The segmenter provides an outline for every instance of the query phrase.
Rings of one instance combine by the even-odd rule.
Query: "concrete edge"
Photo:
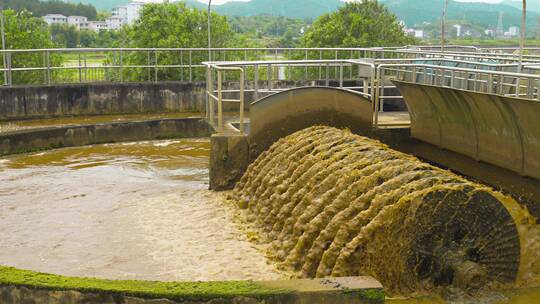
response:
[[[167,304],[184,303],[263,304],[278,304],[359,303],[374,304],[383,303],[385,298],[384,292],[380,283],[371,277],[361,277],[318,279],[307,279],[283,281],[264,281],[260,282],[244,281],[216,282],[163,282],[108,280],[88,278],[67,277],[0,266],[0,302],[8,304],[13,303],[96,303],[158,303]]]
[[[131,141],[152,140],[178,138],[190,138],[209,137],[213,130],[204,118],[183,118],[181,119],[164,119],[117,122],[70,126],[41,128],[16,131],[0,134],[0,156],[46,150],[58,148]]]

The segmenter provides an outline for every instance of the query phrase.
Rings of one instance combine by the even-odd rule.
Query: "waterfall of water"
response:
[[[522,245],[530,241],[530,226],[534,221],[525,209],[513,199],[489,188],[469,181],[452,173],[424,163],[413,157],[390,149],[380,142],[333,128],[320,126],[306,129],[279,140],[250,166],[230,197],[245,212],[247,221],[257,227],[260,241],[269,245],[268,255],[283,268],[303,277],[370,275],[380,280],[390,293],[404,294],[451,285],[466,289],[474,289],[489,285],[512,284],[534,276],[527,275],[524,269],[534,264],[539,269],[537,253],[522,259],[528,249]],[[537,233],[535,243],[539,243]]]

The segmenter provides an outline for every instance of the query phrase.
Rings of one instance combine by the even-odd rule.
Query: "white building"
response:
[[[134,23],[140,18],[140,14],[143,7],[144,7],[144,3],[140,2],[133,2],[126,5],[117,7],[112,10],[112,14],[114,17],[118,17],[122,19],[123,24],[125,24],[130,25]]]
[[[456,37],[461,37],[462,35],[462,25],[458,24],[452,26],[455,28],[456,32]]]
[[[108,29],[112,30],[116,30],[120,29],[123,25],[124,23],[122,18],[115,16],[113,16],[106,19],[106,22],[108,26]]]
[[[67,23],[69,26],[73,26],[77,28],[79,30],[84,29],[88,29],[89,27],[89,25],[88,18],[83,16],[68,16],[67,19]]]
[[[89,29],[94,31],[97,32],[104,30],[109,30],[107,22],[103,21],[90,21],[89,24]]]
[[[512,26],[509,28],[508,35],[508,36],[512,37],[516,37],[520,35],[520,28],[517,26]]]
[[[48,25],[57,24],[66,24],[67,22],[67,17],[63,15],[59,14],[47,14],[47,15],[42,17],[44,20]]]
[[[425,36],[425,34],[423,30],[414,30],[414,37],[416,38],[423,39]]]

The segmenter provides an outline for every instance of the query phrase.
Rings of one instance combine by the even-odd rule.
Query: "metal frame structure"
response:
[[[57,83],[115,82],[134,81],[129,78],[130,72],[137,71],[141,72],[137,81],[151,81],[155,82],[169,80],[185,81],[203,80],[205,67],[202,62],[207,61],[209,56],[215,61],[247,60],[265,60],[296,59],[301,60],[358,59],[362,58],[387,59],[441,58],[466,61],[508,64],[516,62],[516,55],[471,47],[457,46],[446,46],[444,54],[435,46],[429,46],[421,47],[412,46],[408,47],[376,48],[215,48],[211,49],[205,48],[101,48],[0,50],[5,61],[0,69],[4,76],[4,86],[35,84],[51,85]],[[37,83],[14,83],[14,74],[23,73],[39,73],[42,80]],[[35,66],[24,64],[15,65],[17,57],[27,55],[34,55],[41,62]],[[75,62],[71,64],[54,65],[51,59],[58,55],[62,56],[70,53]],[[527,63],[540,63],[540,55],[527,55],[523,57]],[[103,63],[95,64],[88,58],[94,55],[108,59]],[[160,63],[160,56],[176,59],[176,64]],[[70,79],[64,79],[59,75],[61,71],[71,71]],[[176,76],[170,79],[162,75],[162,71],[171,71]],[[138,56],[135,64],[130,58],[134,55]]]
[[[403,99],[402,96],[386,94],[387,90],[396,88],[390,81],[394,79],[423,84],[433,85],[477,92],[540,100],[540,76],[535,74],[540,65],[535,63],[530,63],[526,66],[528,73],[521,73],[511,72],[518,69],[518,62],[500,64],[449,59],[443,58],[405,58],[403,59],[381,59],[377,60],[367,59],[339,60],[296,60],[219,62],[203,63],[207,68],[207,92],[209,99],[207,116],[213,124],[214,108],[212,100],[218,102],[218,117],[222,117],[222,101],[238,102],[238,100],[222,98],[224,93],[239,93],[242,101],[241,110],[241,128],[243,133],[243,105],[246,92],[253,92],[256,100],[259,92],[276,93],[299,86],[293,82],[288,86],[277,88],[272,84],[277,80],[273,71],[280,69],[292,70],[305,67],[307,73],[308,68],[318,70],[320,76],[322,70],[326,70],[325,77],[317,79],[326,86],[330,86],[329,70],[333,68],[338,70],[336,82],[338,87],[359,94],[372,102],[373,114],[373,127],[377,129],[389,127],[380,122],[379,117],[384,111],[384,101],[390,99]],[[241,71],[240,90],[223,90],[222,84],[224,80],[221,72],[226,70],[234,70]],[[262,65],[267,71],[266,86],[265,90],[259,87],[259,72]],[[347,79],[363,84],[360,86],[347,86],[343,84]],[[253,70],[253,80],[248,80],[246,76],[249,69]],[[218,119],[217,130],[223,130],[223,119]],[[214,73],[217,73],[218,88],[214,91]],[[245,89],[246,80],[253,82],[252,89]],[[348,77],[344,73],[345,68],[350,70]],[[358,70],[358,74],[354,73],[355,66]],[[318,82],[311,82],[312,87]]]

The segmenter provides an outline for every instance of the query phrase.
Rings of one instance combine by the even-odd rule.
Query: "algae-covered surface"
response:
[[[102,292],[147,298],[165,298],[177,300],[194,299],[226,298],[242,296],[259,297],[290,294],[290,290],[266,287],[250,281],[208,282],[167,282],[145,281],[123,281],[107,280],[91,278],[69,277],[36,272],[0,266],[0,285],[9,286],[22,286],[39,289],[62,290],[74,290],[84,292]]]

